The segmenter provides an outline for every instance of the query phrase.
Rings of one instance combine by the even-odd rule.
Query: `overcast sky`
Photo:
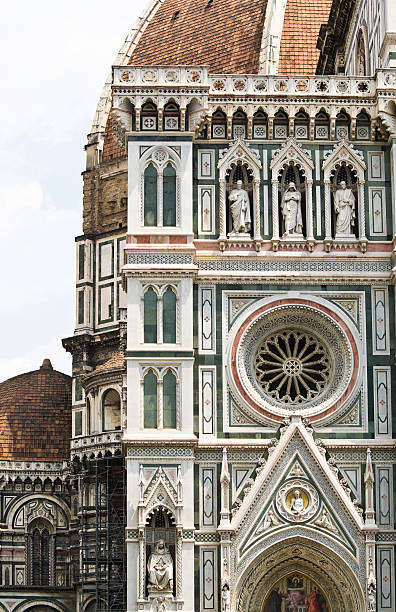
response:
[[[84,147],[99,96],[112,63],[129,30],[149,0],[119,0],[115,5],[103,0],[69,0],[65,2],[50,0],[23,0],[2,6],[0,14],[1,35],[0,40],[0,249],[1,283],[0,318],[0,380],[38,368],[45,357],[50,358],[55,369],[71,373],[71,358],[62,348],[61,338],[73,335],[75,320],[75,251],[74,236],[81,233],[82,205],[82,186],[81,173],[85,166]]]

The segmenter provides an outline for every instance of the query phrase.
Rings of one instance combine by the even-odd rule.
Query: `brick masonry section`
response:
[[[53,370],[49,360],[44,360],[43,366],[38,370],[14,377],[0,384],[0,458],[10,460],[69,460],[69,446],[71,435],[71,378],[64,374]]]
[[[328,21],[332,0],[287,0],[281,42],[278,73],[281,74],[315,74],[317,64],[319,57],[319,51],[316,47],[320,26]]]

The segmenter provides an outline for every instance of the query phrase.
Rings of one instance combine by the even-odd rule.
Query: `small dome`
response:
[[[37,370],[16,376],[0,383],[0,459],[25,461],[30,460],[67,460],[69,456],[69,447],[71,435],[71,377],[53,369],[50,359],[44,359],[41,367]]]

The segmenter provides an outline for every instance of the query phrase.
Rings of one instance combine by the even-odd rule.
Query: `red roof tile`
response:
[[[320,28],[323,23],[327,22],[332,2],[332,0],[287,0],[281,42],[278,74],[315,74],[317,64],[319,56],[319,51],[316,47],[317,40]]]
[[[181,64],[210,65],[210,73],[257,73],[261,43],[267,0],[215,0],[211,3],[206,0],[166,0],[153,17],[139,41],[130,61],[134,65],[174,65]]]
[[[69,447],[71,435],[71,378],[64,374],[53,370],[49,360],[44,360],[43,365],[40,369],[14,377],[0,384],[0,458],[8,460],[67,460],[69,456]]]

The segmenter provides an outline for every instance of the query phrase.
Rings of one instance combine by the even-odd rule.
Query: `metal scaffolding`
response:
[[[126,582],[125,537],[126,516],[125,507],[125,469],[124,458],[120,456],[107,456],[87,460],[79,475],[80,507],[80,578],[82,601],[91,600],[90,610],[97,612],[124,612],[126,608]]]

